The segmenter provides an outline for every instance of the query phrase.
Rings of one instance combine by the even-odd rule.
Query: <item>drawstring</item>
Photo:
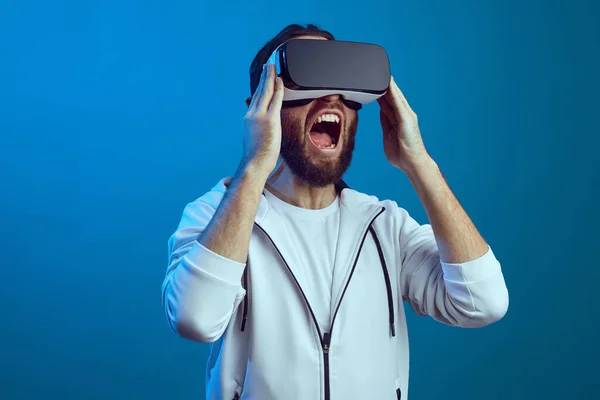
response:
[[[395,337],[394,311],[393,301],[390,281],[388,272],[382,249],[378,238],[372,226],[369,228],[374,238],[377,248],[385,280],[386,285],[388,302],[389,316],[389,320],[391,331],[391,336]]]
[[[248,299],[250,294],[250,290],[248,284],[247,270],[248,270],[250,263],[249,259],[249,255],[248,255],[246,268],[244,269],[243,278],[243,282],[242,287],[246,290],[246,294],[243,301],[244,302],[243,307],[243,317],[241,325],[241,331],[243,332],[245,330],[246,320],[247,322],[248,304]]]
[[[369,229],[375,241],[379,256],[384,276],[386,287],[388,303],[389,321],[392,337],[395,337],[394,306],[390,280],[388,271],[381,245],[372,225]],[[243,315],[241,325],[241,332],[245,331],[248,311],[248,305],[250,293],[250,288],[248,284],[248,269],[250,266],[249,256],[248,256],[246,268],[244,269],[242,285],[246,292],[243,302]]]

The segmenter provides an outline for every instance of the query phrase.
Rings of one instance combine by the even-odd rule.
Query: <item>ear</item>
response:
[[[248,108],[251,102],[251,97],[247,97],[249,98],[246,98],[246,104]]]

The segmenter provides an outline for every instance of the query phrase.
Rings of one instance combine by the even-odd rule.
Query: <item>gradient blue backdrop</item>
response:
[[[597,1],[506,0],[494,2],[459,0],[342,2],[338,1],[269,2],[55,1],[3,0],[0,4],[0,207],[1,259],[0,399],[203,399],[206,346],[181,340],[168,329],[161,306],[160,288],[167,260],[166,240],[176,227],[184,206],[234,171],[241,154],[242,120],[248,88],[248,67],[257,50],[287,23],[317,23],[341,39],[380,43],[389,51],[394,76],[420,118],[424,140],[463,205],[502,261],[511,296],[511,308],[503,321],[483,330],[452,329],[410,312],[411,364],[410,391],[413,399],[598,399],[598,242],[600,178],[598,174],[599,12]],[[351,186],[382,198],[394,198],[422,223],[427,218],[408,180],[386,162],[382,149],[377,104],[362,110],[355,159],[346,177]]]

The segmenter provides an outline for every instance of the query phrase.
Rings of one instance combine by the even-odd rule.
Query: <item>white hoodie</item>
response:
[[[443,263],[440,259],[431,225],[420,225],[393,201],[378,199],[344,187],[340,194],[340,234],[335,269],[344,279],[340,290],[333,293],[332,322],[326,333],[321,331],[305,295],[301,267],[296,262],[297,256],[277,215],[270,207],[265,196],[261,198],[250,242],[248,261],[244,264],[227,259],[203,247],[197,239],[214,214],[232,178],[222,179],[211,191],[186,206],[179,227],[169,240],[169,263],[162,289],[166,315],[171,328],[183,337],[194,341],[212,343],[206,377],[206,399],[311,400],[390,400],[407,399],[409,363],[409,349],[403,301],[407,301],[415,312],[449,325],[472,328],[485,326],[501,319],[508,309],[508,294],[500,265],[490,247],[483,257],[460,264]]]

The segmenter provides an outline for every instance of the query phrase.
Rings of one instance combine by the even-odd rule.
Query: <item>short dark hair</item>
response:
[[[307,35],[314,36],[319,36],[329,40],[336,40],[330,32],[320,29],[317,25],[311,24],[304,26],[297,24],[291,24],[283,29],[273,38],[262,47],[259,51],[251,64],[249,72],[250,74],[250,88],[251,96],[253,96],[255,91],[259,84],[262,70],[262,67],[268,60],[273,51],[281,44],[295,37]]]

